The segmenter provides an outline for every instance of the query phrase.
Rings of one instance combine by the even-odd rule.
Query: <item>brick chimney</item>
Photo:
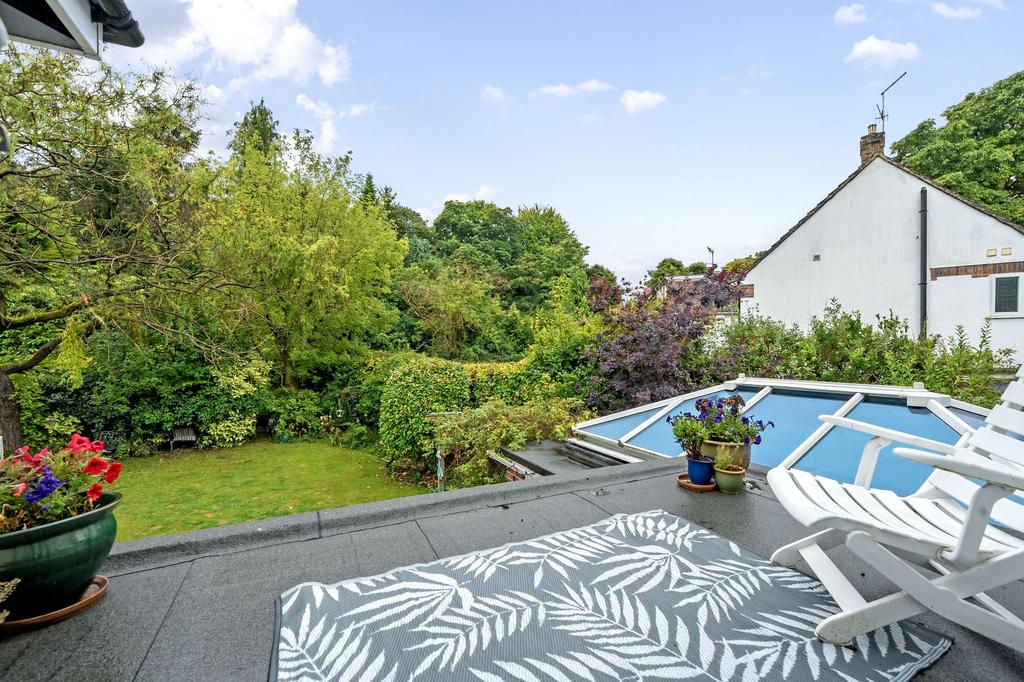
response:
[[[860,152],[861,166],[865,165],[875,157],[884,153],[885,145],[885,132],[877,132],[877,127],[874,123],[868,126],[868,133],[860,138]]]

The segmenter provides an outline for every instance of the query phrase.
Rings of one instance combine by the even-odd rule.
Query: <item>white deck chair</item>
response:
[[[1024,505],[1009,497],[1024,489],[1024,441],[1015,438],[1024,432],[1024,366],[980,428],[962,437],[956,447],[845,418],[822,416],[821,420],[875,436],[864,448],[855,484],[846,484],[798,470],[774,468],[767,478],[778,500],[795,519],[816,533],[776,550],[771,559],[780,565],[793,566],[802,558],[830,592],[842,611],[820,622],[815,632],[823,641],[845,645],[859,635],[928,610],[1008,646],[1024,652],[1024,622],[984,592],[1024,579],[1024,541],[1011,532],[1024,532]],[[903,498],[890,491],[868,487],[879,450],[896,441],[929,451],[896,447],[894,454],[935,468],[920,490]],[[879,571],[898,588],[893,594],[867,602],[824,552],[845,542],[851,551]],[[892,552],[892,548],[925,558],[939,574],[932,578]],[[981,486],[968,479],[982,480]]]

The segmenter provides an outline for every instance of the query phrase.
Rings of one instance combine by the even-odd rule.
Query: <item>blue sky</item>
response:
[[[106,58],[117,65],[160,65],[203,84],[208,102],[205,147],[222,151],[226,133],[252,100],[265,99],[285,129],[308,128],[326,153],[353,152],[355,168],[394,188],[400,201],[432,217],[448,198],[483,198],[511,207],[540,203],[556,206],[591,250],[591,258],[634,280],[664,256],[706,261],[705,246],[715,247],[718,262],[765,248],[858,166],[858,138],[873,121],[879,91],[905,69],[910,73],[888,96],[890,142],[964,96],[1022,68],[1024,21],[1016,0],[918,0],[703,2],[492,1],[202,0],[129,0],[148,42],[138,51],[110,46]]]

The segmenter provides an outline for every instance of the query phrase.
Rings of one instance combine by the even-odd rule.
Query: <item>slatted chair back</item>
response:
[[[973,432],[965,442],[965,449],[973,453],[987,457],[1004,466],[1024,473],[1024,364],[1003,392],[999,403],[985,419],[985,425]],[[964,505],[968,505],[979,486],[971,480],[948,471],[937,470],[928,478],[928,483]],[[1024,533],[1024,491],[1017,494],[996,503],[991,517],[993,521]]]

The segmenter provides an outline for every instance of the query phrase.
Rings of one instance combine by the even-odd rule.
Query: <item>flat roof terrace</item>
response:
[[[117,544],[102,573],[112,578],[109,592],[97,606],[67,621],[0,641],[0,679],[20,681],[62,679],[119,680],[266,680],[271,656],[277,597],[288,588],[305,581],[331,583],[586,525],[616,514],[661,509],[693,521],[766,556],[781,545],[807,533],[784,512],[758,473],[750,475],[756,488],[736,496],[684,492],[674,482],[683,463],[669,460],[644,462],[265,520],[258,522]],[[953,649],[916,680],[1021,680],[1024,655],[983,638],[931,613],[912,619],[954,640]],[[867,598],[889,592],[888,582],[841,549],[836,551],[837,561]],[[1024,613],[1024,591],[1019,583],[992,593],[1016,613]]]

